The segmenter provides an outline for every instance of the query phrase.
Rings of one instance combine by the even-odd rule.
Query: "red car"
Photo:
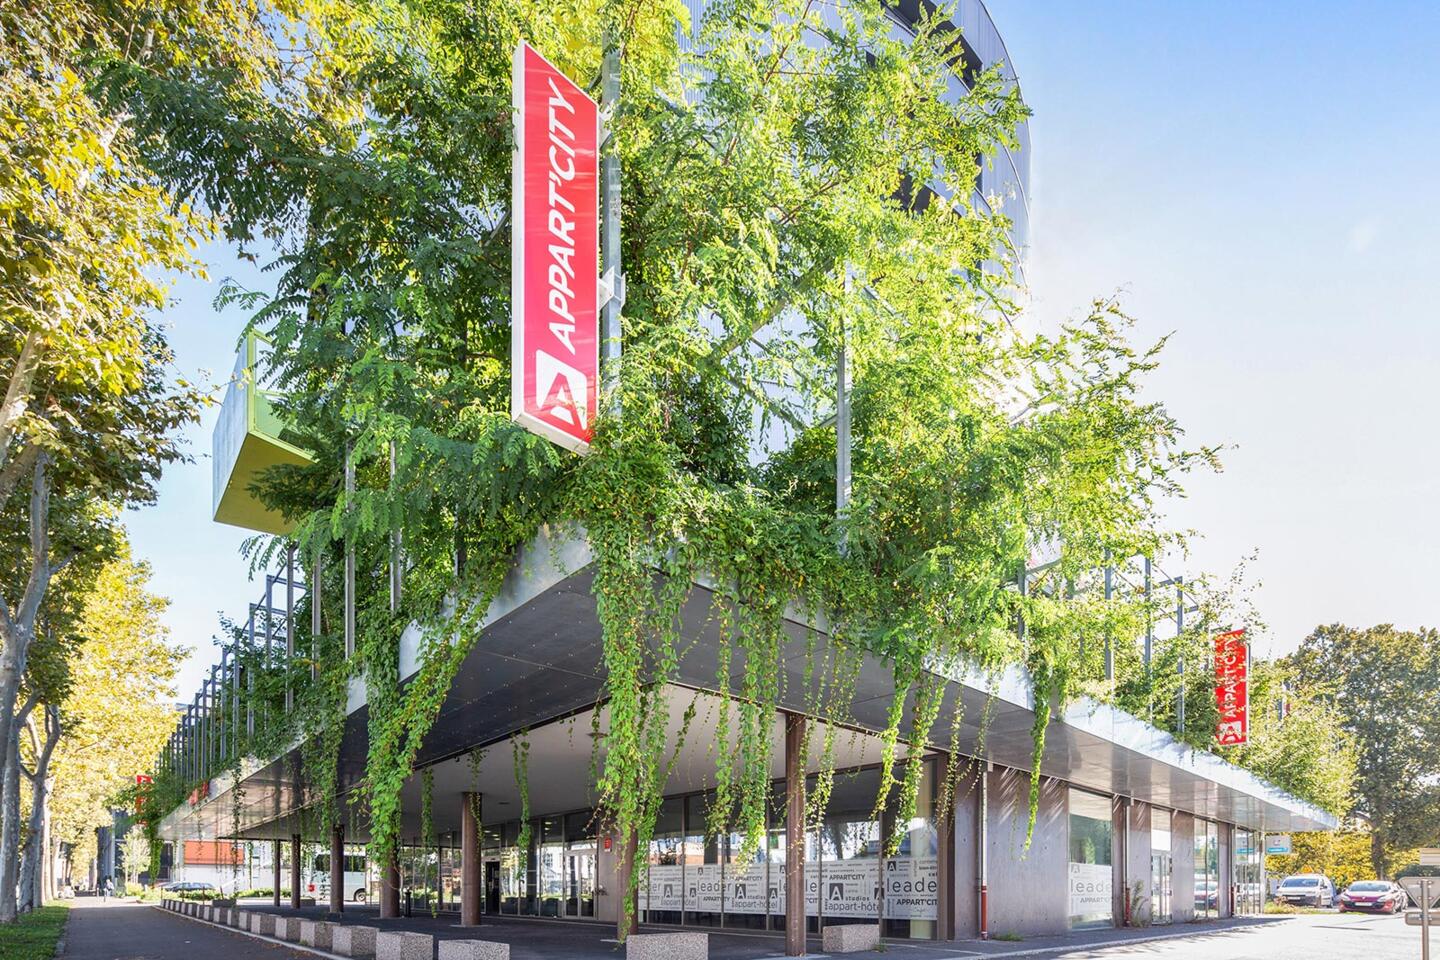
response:
[[[1352,910],[1391,913],[1398,913],[1404,910],[1408,902],[1407,895],[1401,887],[1388,881],[1368,880],[1353,882],[1339,897],[1339,911],[1344,912]]]

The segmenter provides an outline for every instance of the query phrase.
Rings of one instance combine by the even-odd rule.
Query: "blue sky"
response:
[[[1417,3],[1090,3],[989,0],[1033,111],[1031,283],[1034,315],[1044,323],[1078,312],[1094,296],[1119,292],[1143,339],[1175,334],[1151,392],[1170,406],[1196,443],[1227,443],[1225,472],[1192,481],[1190,497],[1172,507],[1174,524],[1202,532],[1186,567],[1223,573],[1252,551],[1260,608],[1272,631],[1262,650],[1288,650],[1320,621],[1435,623],[1433,594],[1440,582],[1435,425],[1439,420],[1440,191],[1433,168],[1440,151],[1440,6]],[[238,550],[245,533],[210,522],[210,410],[191,433],[196,461],[166,474],[158,505],[128,516],[137,552],[154,566],[153,589],[173,600],[168,616],[175,640],[199,649],[180,679],[188,699],[210,660],[219,610],[239,616],[258,591]],[[204,250],[212,280],[179,283],[168,317],[181,369],[228,373],[243,315],[212,309],[215,287],[225,275],[262,288],[268,279],[221,245]]]

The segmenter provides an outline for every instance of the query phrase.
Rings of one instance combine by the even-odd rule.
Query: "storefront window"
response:
[[[880,884],[881,823],[872,815],[879,784],[879,770],[870,769],[837,776],[819,832],[820,858],[818,882],[820,916],[824,925],[876,922],[879,908]],[[811,885],[811,863],[806,863],[807,888]]]
[[[1105,926],[1113,923],[1113,906],[1112,841],[1113,827],[1110,798],[1072,789],[1069,793],[1069,919],[1072,926]]]
[[[1236,894],[1236,913],[1243,915],[1253,915],[1263,912],[1263,906],[1258,835],[1254,830],[1238,829],[1234,832],[1236,848],[1234,854]]]
[[[562,914],[562,903],[565,892],[565,848],[562,818],[546,818],[539,822],[539,840],[537,868],[539,891],[539,916],[558,917]]]
[[[914,815],[907,824],[886,823],[885,828],[900,833],[900,841],[896,856],[885,861],[883,899],[886,936],[930,939],[935,937],[938,901],[938,837],[933,818],[934,813],[936,760],[925,760],[918,790]]]
[[[722,917],[723,881],[720,851],[721,838],[706,838],[706,830],[712,794],[702,794],[686,798],[686,832],[684,848],[684,914],[686,923],[704,926],[720,926]]]
[[[678,924],[682,922],[683,898],[684,798],[672,798],[662,802],[648,856],[648,878],[642,878],[643,887],[639,902],[647,923]]]
[[[1194,826],[1194,911],[1196,919],[1213,919],[1218,917],[1220,893],[1218,886],[1218,865],[1219,857],[1217,824],[1196,818]]]
[[[1151,812],[1151,918],[1154,923],[1168,923],[1172,921],[1173,863],[1171,845],[1172,811],[1155,808]]]

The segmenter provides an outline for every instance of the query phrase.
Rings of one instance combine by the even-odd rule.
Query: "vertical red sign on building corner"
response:
[[[517,45],[512,63],[515,148],[512,176],[512,417],[527,428],[570,450],[585,453],[592,437],[599,390],[598,223],[599,112],[595,102],[523,40]]]
[[[1214,639],[1215,689],[1218,712],[1216,740],[1219,745],[1238,745],[1248,742],[1248,672],[1249,650],[1243,629],[1218,634]]]

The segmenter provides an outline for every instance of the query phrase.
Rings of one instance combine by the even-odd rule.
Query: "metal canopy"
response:
[[[416,763],[435,768],[436,825],[443,830],[449,794],[478,787],[495,801],[484,806],[487,824],[519,816],[515,790],[508,739],[522,729],[531,732],[530,776],[544,788],[531,790],[533,816],[583,808],[593,801],[589,782],[591,717],[601,693],[601,632],[592,595],[591,556],[584,537],[546,532],[521,551],[486,618],[482,635],[460,669]],[[1165,732],[1108,705],[1084,699],[1057,716],[1048,730],[1041,774],[1079,786],[1254,829],[1300,831],[1335,828],[1335,818],[1214,755],[1185,746]],[[299,751],[293,750],[283,758],[246,768],[240,804],[228,792],[233,778],[212,784],[208,799],[196,807],[182,806],[162,822],[161,834],[169,839],[224,836],[279,837],[298,831]],[[946,730],[957,704],[962,712],[961,750],[1022,771],[1031,768],[1033,701],[1026,672],[1016,667],[995,678],[972,673],[949,677],[938,729]],[[710,614],[712,590],[696,583],[680,614],[685,648],[674,689],[716,690],[720,626]],[[790,640],[782,654],[787,709],[806,711],[807,657],[812,688],[835,660],[823,623],[813,626],[797,613],[786,622]],[[881,731],[895,690],[891,671],[882,660],[867,655],[855,681],[846,723],[857,728],[855,758],[869,755],[867,731]],[[364,689],[353,686],[338,780],[345,790],[362,777],[366,753]],[[714,734],[705,735],[693,727],[678,767],[692,772],[713,764]],[[413,628],[401,639],[401,677],[408,678],[417,669],[422,636]],[[489,744],[477,785],[467,762],[470,750]],[[732,653],[732,689],[742,679],[743,653]],[[407,784],[406,810],[419,811],[418,785]],[[978,724],[987,708],[991,715],[983,745]],[[699,789],[709,785],[696,773],[684,788]]]

